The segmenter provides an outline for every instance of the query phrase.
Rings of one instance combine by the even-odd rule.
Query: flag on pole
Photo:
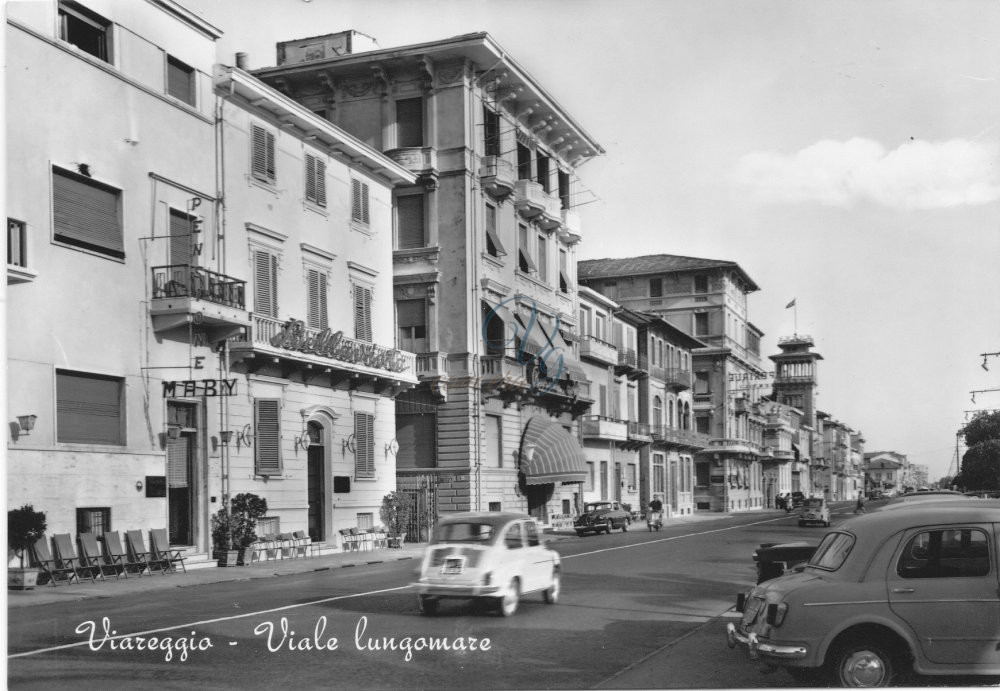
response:
[[[786,309],[794,307],[796,304],[796,299],[793,298],[793,300],[789,302],[786,306]]]

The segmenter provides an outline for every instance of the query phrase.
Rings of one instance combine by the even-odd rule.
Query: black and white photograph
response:
[[[2,45],[7,279],[3,297],[7,575],[5,684],[8,689],[700,689],[994,686],[1000,684],[1000,2],[970,0],[7,0]]]

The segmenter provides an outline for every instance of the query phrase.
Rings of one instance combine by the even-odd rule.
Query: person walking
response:
[[[856,505],[854,512],[856,514],[863,513],[867,513],[864,504],[863,493],[859,491],[858,493]]]

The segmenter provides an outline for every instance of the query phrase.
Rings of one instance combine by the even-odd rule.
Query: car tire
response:
[[[551,585],[547,589],[543,591],[543,599],[546,604],[557,604],[561,589],[561,574],[557,568],[553,573]]]
[[[629,521],[626,520],[622,525],[621,529],[623,533],[628,531],[629,525]]]
[[[891,648],[873,638],[863,637],[858,640],[844,642],[834,648],[828,657],[826,669],[831,683],[836,686],[845,687],[865,686],[870,687],[881,687],[890,685],[898,671],[897,657]]]
[[[425,595],[420,595],[418,599],[419,606],[421,613],[427,616],[434,616],[438,613],[440,602],[439,598]]]
[[[610,535],[612,531],[614,526],[613,527],[613,522],[610,518],[606,520],[605,527],[605,532]]]
[[[509,617],[514,615],[518,609],[520,598],[520,584],[519,579],[515,577],[511,581],[506,592],[500,599],[499,604],[499,614],[504,617]]]

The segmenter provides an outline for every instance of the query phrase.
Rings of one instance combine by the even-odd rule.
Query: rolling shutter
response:
[[[193,253],[192,220],[190,216],[174,209],[170,209],[169,226],[170,241],[169,249],[170,255],[169,260],[171,265],[189,265],[193,263],[192,259]]]
[[[353,288],[354,293],[355,313],[355,337],[359,340],[367,342],[372,342],[371,309],[371,289],[355,284]]]
[[[254,289],[254,302],[255,312],[260,315],[277,318],[277,257],[265,251],[257,250],[254,253],[255,272]]]
[[[308,269],[308,327],[315,329],[324,329],[328,328],[327,303],[327,285],[326,274],[318,270]]]
[[[255,399],[254,404],[255,426],[255,474],[260,475],[271,475],[280,474],[282,470],[280,447],[280,429],[279,416],[280,408],[278,399]]]
[[[397,197],[397,249],[405,249],[420,248],[425,246],[424,220],[424,199],[422,194],[417,194]]]
[[[123,445],[121,396],[122,392],[122,380],[113,378],[63,372],[57,372],[57,441],[63,443]]]
[[[355,474],[356,478],[375,478],[374,459],[374,415],[355,413],[355,459],[356,465]]]
[[[168,439],[167,452],[167,479],[169,488],[183,488],[189,486],[189,466],[188,462],[192,437],[183,435],[177,439]]]
[[[437,466],[436,413],[397,414],[396,421],[396,436],[399,447],[396,458],[397,468],[433,468]]]
[[[57,240],[105,252],[119,258],[124,258],[123,234],[119,211],[120,191],[97,183],[87,178],[53,168],[53,203],[55,236]]]
[[[274,135],[263,128],[253,124],[251,128],[252,140],[252,173],[255,178],[273,183],[276,179],[275,170],[275,159],[274,155],[275,139]]]
[[[194,74],[192,68],[177,60],[168,56],[167,61],[167,93],[172,96],[190,105],[194,105]]]

